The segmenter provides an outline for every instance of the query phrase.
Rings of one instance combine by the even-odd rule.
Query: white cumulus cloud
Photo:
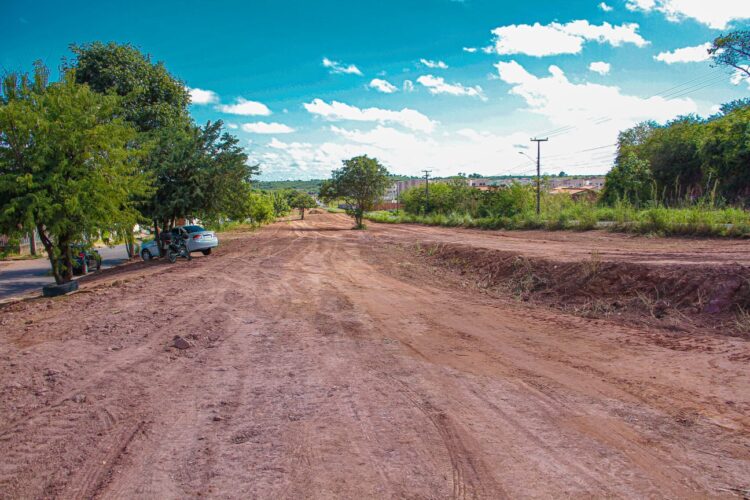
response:
[[[439,60],[438,61],[428,60],[424,58],[420,59],[421,65],[422,64],[427,67],[433,69],[447,69],[448,65],[444,62]]]
[[[414,91],[414,83],[410,80],[405,80],[403,84],[403,91],[409,93]]]
[[[638,122],[651,119],[663,122],[680,115],[698,112],[694,101],[688,98],[668,99],[658,96],[645,99],[637,96],[623,94],[618,87],[589,83],[571,83],[561,69],[554,65],[549,67],[549,77],[536,77],[515,61],[497,63],[496,66],[501,80],[511,85],[510,93],[520,96],[526,102],[529,111],[548,117],[553,124],[560,125],[574,124],[578,128],[593,126],[600,129],[609,129],[615,139],[617,131],[629,127]]]
[[[608,63],[600,61],[596,62],[591,62],[588,68],[591,72],[595,72],[601,75],[605,75],[609,73],[611,69],[611,65]]]
[[[295,132],[295,129],[284,124],[272,122],[256,122],[252,123],[246,123],[241,125],[242,131],[259,134],[286,134]]]
[[[736,70],[732,75],[730,80],[733,85],[739,85],[743,82],[747,83],[749,90],[750,88],[750,77],[744,71]],[[743,66],[746,71],[750,71],[750,66]]]
[[[604,2],[601,2],[598,6],[600,10],[601,10],[604,12],[610,12],[614,10],[613,7]]]
[[[216,92],[210,90],[206,90],[198,88],[188,88],[190,96],[191,102],[193,104],[199,105],[214,104],[219,102],[219,98]]]
[[[240,97],[236,99],[236,103],[229,105],[220,105],[215,108],[223,113],[247,116],[266,116],[271,115],[271,111],[265,104],[255,101],[251,101]]]
[[[483,90],[480,86],[468,87],[458,83],[450,84],[445,82],[444,78],[431,75],[424,75],[417,78],[417,82],[428,89],[431,94],[446,94],[458,96],[464,96],[477,97],[486,101],[487,99],[483,92]]]
[[[385,93],[393,93],[398,91],[397,87],[392,84],[386,80],[376,78],[371,80],[369,87],[375,89],[380,92]]]
[[[331,121],[340,121],[344,120],[355,121],[385,123],[394,123],[413,130],[429,133],[434,130],[436,123],[425,115],[413,109],[405,108],[397,111],[373,107],[369,108],[361,108],[336,101],[329,103],[317,98],[309,103],[304,103],[305,109],[310,113]]]
[[[750,19],[750,2],[743,0],[627,0],[626,8],[632,11],[642,11],[646,12],[655,11],[663,13],[669,21],[677,22],[687,19],[693,19],[714,29],[724,30],[733,22],[739,20]]]
[[[547,25],[536,23],[532,25],[523,24],[519,25],[509,25],[496,28],[491,32],[495,36],[494,45],[486,48],[486,52],[495,52],[500,55],[523,54],[539,57],[563,54],[576,54],[580,53],[585,42],[592,41],[618,46],[627,43],[642,47],[649,43],[638,33],[639,25],[635,23],[626,23],[618,26],[605,22],[600,25],[595,25],[586,20],[578,20],[563,24],[554,22]]]
[[[346,74],[354,74],[359,76],[363,76],[362,72],[360,71],[358,67],[353,64],[346,65],[336,61],[331,60],[325,57],[324,57],[322,62],[323,66],[329,69],[331,73]]]
[[[463,51],[469,53],[475,53],[479,50],[475,47],[463,47]]]
[[[695,62],[702,62],[708,60],[710,57],[707,50],[712,46],[711,42],[700,45],[675,49],[674,51],[668,51],[662,52],[655,56],[654,59],[668,64]]]

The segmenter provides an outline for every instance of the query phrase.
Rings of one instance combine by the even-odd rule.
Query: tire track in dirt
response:
[[[465,232],[373,225],[370,231],[350,231],[351,222],[342,216],[312,215],[304,221],[282,222],[249,235],[232,234],[213,255],[148,273],[120,274],[126,284],[116,289],[97,283],[98,302],[73,296],[57,301],[51,313],[29,304],[38,331],[29,332],[26,361],[38,371],[50,366],[61,373],[43,398],[14,398],[14,405],[28,401],[12,421],[4,414],[0,446],[9,451],[0,465],[0,497],[56,497],[149,498],[182,497],[436,498],[573,497],[706,497],[731,488],[742,489],[750,455],[748,428],[712,426],[707,418],[734,418],[748,402],[748,380],[728,356],[748,352],[736,339],[714,339],[712,351],[675,353],[652,341],[658,334],[607,322],[591,321],[481,295],[457,287],[391,248],[429,237],[441,242],[463,239],[479,244],[517,244],[555,249],[578,242],[579,236],[516,233],[513,238],[478,232]],[[30,372],[24,367],[0,372],[0,389]],[[194,346],[181,352],[166,348],[175,332],[188,337]],[[82,328],[107,307],[122,311],[88,330]],[[22,324],[21,309],[2,312],[9,326]],[[2,330],[0,346],[18,354],[19,346]],[[682,415],[667,410],[669,406],[704,411]],[[692,256],[711,248],[690,243]],[[149,326],[129,333],[136,321],[149,321]],[[591,235],[602,245],[620,240]],[[79,393],[87,394],[83,404],[70,400]],[[173,320],[163,325],[166,310]]]

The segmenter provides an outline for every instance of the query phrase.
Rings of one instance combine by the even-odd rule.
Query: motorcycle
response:
[[[171,239],[168,245],[166,253],[170,263],[175,263],[178,257],[183,257],[189,261],[192,259],[191,254],[187,247],[187,235],[180,235]]]

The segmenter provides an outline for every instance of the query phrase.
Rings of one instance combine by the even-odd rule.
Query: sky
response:
[[[750,27],[750,0],[586,0],[519,2],[492,0],[390,0],[341,2],[332,0],[172,1],[5,1],[0,26],[4,41],[0,53],[0,71],[28,71],[38,58],[55,71],[63,57],[70,58],[69,45],[97,41],[131,43],[164,65],[191,90],[191,113],[198,123],[222,120],[229,132],[238,136],[252,163],[259,163],[265,180],[325,178],[347,158],[362,154],[377,157],[393,174],[416,175],[429,168],[434,176],[476,173],[487,175],[535,173],[536,147],[530,138],[550,138],[542,146],[542,172],[599,175],[611,169],[618,131],[645,120],[665,121],[690,113],[709,116],[724,102],[750,96],[750,82],[727,69],[713,68],[707,59],[706,44],[731,29]]]

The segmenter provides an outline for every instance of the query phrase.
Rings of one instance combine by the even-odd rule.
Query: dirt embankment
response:
[[[508,293],[523,301],[540,302],[586,317],[620,317],[627,320],[645,322],[677,330],[710,329],[723,334],[750,338],[750,268],[739,264],[713,265],[702,266],[674,264],[652,264],[603,260],[595,250],[586,260],[562,261],[548,258],[530,257],[515,252],[451,243],[445,244],[428,242],[411,245],[411,249],[432,264],[457,273],[479,289]]]

